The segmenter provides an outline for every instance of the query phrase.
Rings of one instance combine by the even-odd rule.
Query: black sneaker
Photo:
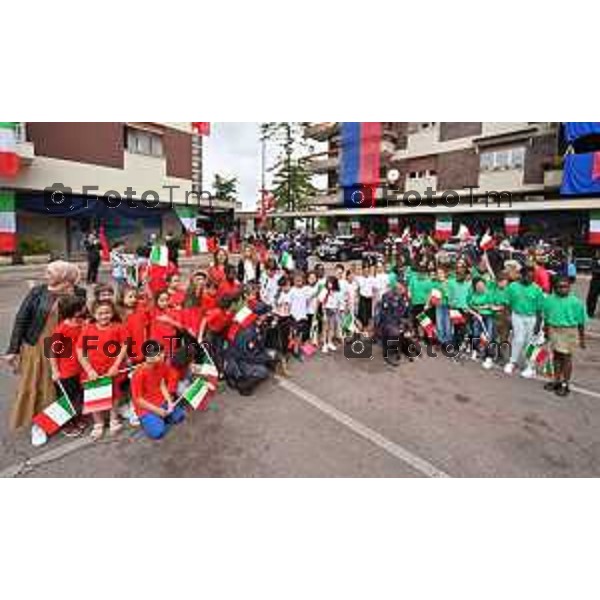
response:
[[[570,390],[568,382],[561,382],[555,391],[555,394],[560,397],[565,397],[570,394]]]
[[[560,382],[552,381],[545,384],[543,389],[547,391],[556,391],[560,385]]]

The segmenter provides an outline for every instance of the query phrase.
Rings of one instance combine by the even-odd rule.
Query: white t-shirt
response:
[[[325,299],[324,306],[325,310],[331,310],[342,311],[344,304],[344,298],[341,291],[333,292],[335,291],[330,291]]]
[[[286,317],[290,315],[290,307],[291,303],[290,300],[290,296],[291,290],[286,292],[281,291],[274,302],[275,306],[274,313],[279,316]]]
[[[358,276],[357,279],[358,288],[360,296],[367,298],[373,298],[374,292],[377,286],[377,282],[376,277],[372,276]]]
[[[380,299],[389,289],[389,275],[386,273],[382,273],[375,276],[376,281],[377,294]]]
[[[244,279],[243,283],[247,284],[248,283],[254,281],[256,278],[256,268],[254,262],[251,260],[244,260],[243,267]]]
[[[309,298],[312,289],[307,286],[299,287],[293,286],[289,293],[290,313],[294,320],[299,321],[307,318]]]
[[[310,291],[308,300],[307,313],[308,315],[312,315],[316,314],[318,305],[318,295],[319,283],[317,282],[311,286],[310,284],[305,287]]]
[[[261,289],[261,299],[267,304],[274,306],[276,297],[278,290],[278,282],[282,275],[277,271],[274,275],[270,276],[265,275],[262,282]]]

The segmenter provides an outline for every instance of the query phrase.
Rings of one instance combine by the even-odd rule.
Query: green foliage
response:
[[[297,210],[305,206],[308,198],[315,196],[318,190],[312,183],[312,174],[307,170],[302,162],[297,159],[292,159],[289,163],[285,162],[279,166],[274,175],[273,186],[272,192],[276,200],[277,209],[286,209]]]
[[[236,201],[238,193],[237,187],[238,183],[237,177],[227,178],[215,173],[213,185],[214,192],[217,199],[231,201]]]
[[[18,253],[23,256],[29,256],[49,254],[51,251],[49,243],[46,239],[33,236],[24,236],[19,239],[18,246]]]

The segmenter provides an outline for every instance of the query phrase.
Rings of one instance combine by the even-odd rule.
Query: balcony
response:
[[[321,122],[319,123],[308,123],[305,128],[304,133],[307,138],[322,142],[326,141],[337,132],[338,122]]]
[[[328,152],[323,152],[311,155],[304,158],[303,161],[306,168],[314,174],[326,174],[329,172],[337,170],[339,163],[339,156],[336,154],[331,154]]]

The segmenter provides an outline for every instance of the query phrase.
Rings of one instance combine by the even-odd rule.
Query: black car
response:
[[[326,242],[319,248],[318,253],[319,258],[324,261],[334,261],[343,262],[349,260],[356,260],[361,258],[366,249],[366,243],[362,240],[354,236],[339,236]]]

